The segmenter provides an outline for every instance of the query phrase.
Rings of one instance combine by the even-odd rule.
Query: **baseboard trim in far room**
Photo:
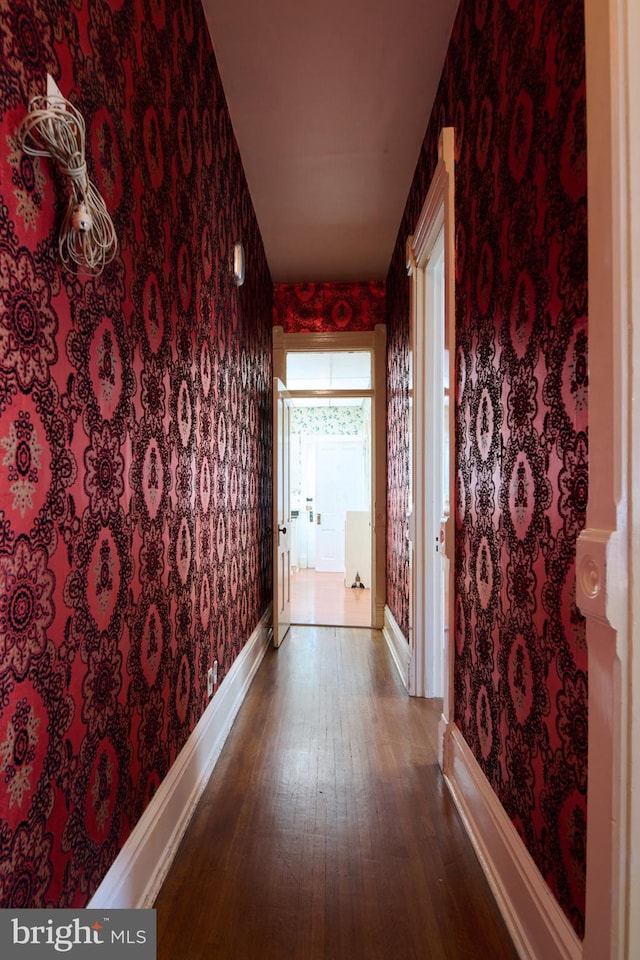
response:
[[[235,718],[271,641],[272,612],[270,606],[236,659],[186,743],[88,905],[92,908],[147,908],[153,905],[200,797],[216,764]]]

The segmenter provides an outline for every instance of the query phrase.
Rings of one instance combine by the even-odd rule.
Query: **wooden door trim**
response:
[[[285,360],[287,352],[320,352],[370,350],[373,358],[372,403],[372,529],[371,585],[372,625],[379,630],[383,628],[386,597],[386,361],[386,324],[377,324],[374,331],[353,332],[297,333],[285,333],[281,326],[273,326],[273,374],[285,382]],[[317,396],[339,395],[340,391],[318,391]],[[359,391],[359,395],[365,395],[370,391]]]
[[[640,894],[640,668],[637,625],[640,619],[640,569],[637,560],[640,525],[640,248],[640,199],[637,188],[637,172],[640,161],[640,124],[638,120],[640,13],[636,0],[585,0],[589,282],[589,498],[585,528],[578,538],[576,561],[576,600],[586,619],[589,674],[586,921],[582,960],[609,960],[640,955],[640,912],[634,908]]]

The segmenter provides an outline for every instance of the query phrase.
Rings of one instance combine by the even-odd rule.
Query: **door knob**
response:
[[[287,528],[286,526],[282,527],[278,525],[278,532],[282,533],[283,535],[286,534],[287,530]]]

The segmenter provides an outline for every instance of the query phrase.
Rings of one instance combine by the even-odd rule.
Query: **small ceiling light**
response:
[[[236,286],[240,286],[244,283],[245,277],[245,253],[243,245],[241,241],[236,241],[233,248],[232,271],[232,275],[233,281]]]

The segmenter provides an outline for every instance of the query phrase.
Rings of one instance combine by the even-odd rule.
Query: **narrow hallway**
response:
[[[279,650],[270,649],[242,707],[157,900],[158,960],[413,960],[485,960],[514,960],[517,956],[439,770],[436,752],[436,733],[440,702],[409,699],[398,679],[381,634],[372,630],[294,626]]]

